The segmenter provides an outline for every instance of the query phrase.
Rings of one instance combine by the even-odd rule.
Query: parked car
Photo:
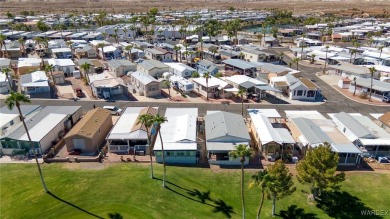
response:
[[[110,111],[112,115],[120,115],[122,113],[122,109],[119,108],[115,106],[104,106],[103,108]]]
[[[76,97],[80,97],[79,98],[83,97],[83,93],[81,88],[78,88],[74,89],[74,90],[76,94]]]
[[[382,102],[390,103],[390,96],[385,96],[384,98],[383,96]]]

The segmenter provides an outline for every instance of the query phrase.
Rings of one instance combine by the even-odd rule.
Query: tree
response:
[[[355,96],[356,90],[356,83],[357,77],[355,77],[353,78],[354,84],[354,89],[353,96]]]
[[[370,85],[370,90],[369,101],[371,101],[372,94],[373,80],[374,74],[377,70],[376,71],[375,67],[370,67],[369,69],[371,78]]]
[[[368,41],[369,45],[369,47],[371,47],[374,41],[372,37],[370,37]]]
[[[193,72],[191,76],[191,78],[199,78],[200,76],[198,72]]]
[[[353,62],[352,61],[352,57],[354,53],[355,55],[357,52],[357,50],[355,49],[350,49],[349,51],[351,55],[350,56],[350,62],[349,63]]]
[[[272,183],[272,179],[268,173],[267,169],[265,169],[265,170],[257,172],[257,173],[251,176],[252,180],[251,185],[250,183],[249,188],[254,188],[252,187],[256,186],[261,188],[261,192],[262,194],[261,199],[257,212],[256,219],[258,219],[260,218],[260,214],[262,209],[266,193],[268,192],[267,188],[271,185],[268,184]]]
[[[128,42],[128,34],[127,34],[129,30],[126,26],[125,28],[124,26],[123,30],[124,34],[125,32],[126,42]]]
[[[171,92],[170,94],[171,85],[170,81],[165,81],[164,84],[168,89],[169,99],[171,99]]]
[[[296,68],[298,71],[299,62],[301,59],[297,57],[298,58],[293,58],[292,60],[292,64],[296,64]]]
[[[381,59],[381,57],[383,50],[385,47],[383,45],[378,47],[378,51],[380,51],[380,54],[379,59]]]
[[[104,50],[105,44],[104,43],[100,43],[96,45],[98,46],[96,47],[101,48],[102,56],[103,61],[105,61],[105,57]]]
[[[70,41],[66,41],[66,45],[70,47],[69,48],[71,49],[71,57],[73,60],[73,42],[69,40]]]
[[[42,32],[45,32],[49,30],[50,28],[49,26],[45,24],[42,20],[39,20],[36,25],[37,29]]]
[[[272,165],[268,167],[268,175],[269,173],[271,180],[269,181],[273,182],[267,185],[268,195],[268,199],[272,199],[272,216],[276,215],[275,214],[276,206],[276,201],[292,194],[296,189],[292,180],[292,175],[287,168],[282,160],[278,160]]]
[[[205,72],[203,75],[203,79],[204,77],[206,81],[206,100],[208,101],[209,100],[208,93],[209,92],[208,85],[209,78],[211,78],[211,76],[209,72]]]
[[[229,152],[229,156],[235,159],[240,159],[241,167],[241,192],[242,210],[242,218],[244,219],[245,217],[245,207],[244,188],[244,164],[246,160],[247,156],[249,158],[252,156],[251,151],[248,145],[240,144],[237,147],[236,145],[236,150]]]
[[[327,62],[327,57],[329,49],[329,46],[324,47],[326,48],[326,55],[325,60],[324,73],[326,72]]]
[[[36,149],[35,151],[34,145],[31,139],[27,126],[20,108],[20,103],[28,103],[32,102],[30,100],[27,96],[20,93],[11,91],[9,96],[6,99],[5,104],[7,108],[11,110],[16,106],[17,109],[19,114],[20,119],[22,122],[30,144],[32,149],[37,166],[40,176],[41,182],[44,188],[45,192],[48,192],[48,190],[45,183],[40,165],[38,161],[37,154]]]
[[[24,38],[20,37],[18,40],[19,44],[20,43],[22,47],[22,56],[26,53],[25,46],[25,42]]]
[[[131,45],[126,46],[125,49],[126,50],[128,51],[128,55],[130,59],[131,62],[133,62],[133,59],[131,51],[133,47],[132,43]]]
[[[166,175],[166,166],[165,161],[164,148],[162,139],[161,134],[161,124],[162,124],[168,121],[166,118],[166,117],[161,116],[158,114],[153,117],[153,122],[157,130],[157,132],[159,135],[160,140],[161,144],[162,155],[163,165],[163,187],[165,187]]]
[[[218,72],[213,76],[217,78],[223,77],[223,74],[221,72]]]
[[[282,64],[283,58],[285,54],[284,52],[280,52],[279,54],[278,52],[279,60],[279,64]]]
[[[315,199],[319,195],[321,195],[321,192],[325,190],[338,190],[340,187],[340,183],[345,180],[345,176],[344,172],[336,174],[337,165],[338,165],[339,158],[338,154],[333,152],[329,143],[324,143],[324,144],[312,149],[308,150],[304,159],[298,162],[297,167],[297,177],[299,182],[303,184],[305,183],[310,184],[312,193]]]
[[[6,49],[5,41],[7,38],[5,35],[1,34],[0,35],[0,52],[4,46],[4,51],[6,52],[2,52],[2,56],[4,59],[5,55],[8,55],[7,48]]]
[[[244,113],[244,104],[243,106],[244,101],[244,97],[243,97],[245,93],[246,95],[247,90],[244,88],[240,87],[239,92],[238,90],[238,94],[241,98],[242,110],[242,117]]]
[[[173,49],[175,52],[176,63],[177,61],[178,63],[178,51],[182,48],[180,47],[175,45]]]
[[[11,72],[11,69],[7,68],[3,68],[2,71],[3,74],[5,74],[6,78],[8,81],[10,88],[11,92],[13,89],[13,88],[10,75],[9,73]]]
[[[86,62],[82,64],[81,64],[80,68],[84,71],[85,78],[87,79],[88,86],[89,84],[89,79],[88,74],[91,67],[91,64],[90,64]]]
[[[306,34],[304,32],[302,35],[302,41],[300,42],[301,46],[300,44],[301,48],[301,60],[303,60],[303,50],[306,45],[305,38]]]
[[[153,125],[153,117],[152,115],[147,113],[140,116],[138,121],[137,124],[142,124],[145,128],[146,130],[149,147],[150,165],[151,174],[151,178],[154,179],[153,168],[152,151],[153,153],[152,147],[151,134],[150,130],[152,125]]]
[[[52,65],[46,65],[45,67],[45,71],[46,73],[50,73],[51,79],[53,82],[54,86],[56,86],[56,82],[54,78],[53,73],[54,66]]]
[[[312,65],[315,61],[316,54],[315,56],[315,54],[311,54],[311,58],[310,62]]]
[[[262,43],[263,35],[259,32],[257,35],[257,39],[259,40],[259,44],[261,47]]]

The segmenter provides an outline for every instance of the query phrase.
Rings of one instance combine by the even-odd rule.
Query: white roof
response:
[[[113,52],[117,50],[117,48],[113,46],[106,46],[103,48],[104,52],[104,53],[111,52]],[[99,51],[103,51],[101,50],[103,49],[99,48],[98,47]]]
[[[281,118],[281,115],[278,113],[276,109],[249,109],[247,110],[249,114],[259,114],[269,118]]]
[[[249,81],[255,84],[256,85],[266,85],[267,83],[261,81],[247,76],[245,75],[232,75],[234,76],[226,77],[225,78],[226,80],[236,84],[241,84],[247,81]]]
[[[51,113],[45,117],[38,123],[33,127],[29,129],[29,133],[32,141],[39,141],[44,137],[52,130],[64,119],[69,115],[63,114],[57,114]],[[19,140],[28,141],[27,134],[25,134],[19,138]]]
[[[69,52],[71,52],[71,49],[69,48],[54,48],[50,50],[53,52],[51,53]]]
[[[40,65],[42,61],[40,58],[19,58],[18,63],[18,67],[21,68],[19,67],[34,66],[40,66]]]
[[[118,139],[131,139],[135,137],[135,135],[139,135],[136,137],[140,137],[140,139],[145,139],[147,138],[146,133],[140,133],[138,132],[132,135],[131,131],[137,120],[139,114],[141,110],[145,108],[146,107],[127,107],[124,111],[111,131],[108,135],[106,139],[111,139],[109,140]]]
[[[110,43],[104,40],[93,40],[89,42],[91,45],[96,46],[101,43],[105,44],[106,45],[110,45]]]
[[[370,115],[374,118],[378,120],[380,116],[384,115],[381,113],[370,113]]]
[[[161,129],[161,135],[163,140],[164,146],[164,150],[197,150],[196,135],[196,125],[198,113],[198,108],[167,108],[165,115],[168,121],[162,124]],[[154,146],[154,150],[161,150],[161,141],[156,141]]]
[[[208,87],[224,87],[229,84],[228,83],[218,78],[211,76],[208,80]],[[194,82],[199,84],[205,87],[206,87],[206,78],[200,77],[198,78],[194,78],[192,79]]]
[[[49,65],[58,66],[75,66],[74,62],[70,59],[56,59],[52,58],[54,59],[49,59],[47,60]]]
[[[135,72],[133,72],[129,74],[144,85],[146,85],[153,82],[158,82],[155,78],[147,74],[142,73],[138,71]]]
[[[182,72],[186,70],[195,71],[196,71],[195,69],[189,66],[182,63],[163,63],[165,64],[169,66],[169,67],[174,69],[180,72]]]
[[[104,72],[100,74],[88,74],[89,79],[90,83],[94,83],[92,82],[96,81],[110,79],[114,79],[114,78],[111,74],[107,72]]]
[[[272,142],[279,143],[277,144],[289,143],[293,144],[295,142],[288,130],[284,128],[274,128],[271,123],[268,117],[265,116],[257,113],[252,112],[248,112],[252,120],[252,122],[259,136],[259,139],[262,144],[266,144]]]
[[[6,75],[1,73],[0,76],[0,82],[5,82],[7,80]]]

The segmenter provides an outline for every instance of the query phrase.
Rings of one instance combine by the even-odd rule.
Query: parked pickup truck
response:
[[[74,89],[74,90],[76,94],[76,97],[80,97],[79,98],[83,97],[83,93],[81,88],[78,88]]]

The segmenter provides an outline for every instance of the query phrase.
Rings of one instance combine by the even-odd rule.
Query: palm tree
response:
[[[261,47],[262,43],[263,35],[260,33],[257,34],[257,39],[259,40],[259,44]]]
[[[173,49],[174,51],[175,49],[176,57],[176,62],[178,62],[178,52],[181,48],[180,47],[175,45]]]
[[[105,60],[104,50],[105,44],[104,43],[100,43],[96,46],[99,48],[101,48],[102,54],[102,58],[104,62]]]
[[[131,51],[133,47],[133,45],[129,45],[125,47],[125,51],[126,49],[128,51],[128,55],[130,59],[131,62],[133,62],[132,54]]]
[[[229,156],[235,159],[240,159],[241,167],[241,192],[242,210],[242,218],[245,219],[245,208],[244,189],[244,164],[247,157],[251,157],[251,151],[248,145],[240,144],[237,147],[236,145],[236,150],[229,152]]]
[[[117,34],[113,34],[112,36],[115,40],[115,41],[118,45],[118,35]]]
[[[88,85],[89,83],[89,79],[88,74],[91,67],[91,64],[90,64],[86,62],[82,64],[81,64],[80,68],[84,71],[85,78],[87,79]]]
[[[71,49],[71,57],[73,60],[73,42],[69,40],[70,41],[66,41],[66,45]]]
[[[153,124],[156,126],[157,132],[159,135],[160,140],[161,144],[162,155],[163,165],[163,187],[165,187],[166,172],[165,157],[164,152],[164,148],[162,139],[161,134],[161,124],[162,124],[168,121],[166,118],[166,117],[161,116],[158,114],[153,117]]]
[[[164,84],[168,89],[169,99],[171,99],[171,95],[170,91],[171,85],[170,81],[165,81]]]
[[[208,87],[208,82],[210,77],[211,79],[211,76],[209,72],[205,72],[203,75],[203,79],[204,77],[206,81],[206,100],[208,101],[209,100],[208,93],[209,92]]]
[[[326,72],[327,62],[327,55],[329,50],[329,46],[324,47],[326,48],[326,56],[325,60],[324,73]]]
[[[51,79],[53,81],[54,87],[56,86],[56,82],[54,78],[53,73],[54,66],[52,65],[46,65],[45,67],[45,71],[46,73],[50,73]]]
[[[301,59],[297,57],[297,58],[292,59],[292,63],[294,64],[295,63],[296,64],[296,68],[298,71],[299,62]]]
[[[370,37],[368,41],[369,45],[369,47],[371,47],[374,41],[372,37]]]
[[[128,42],[128,34],[127,34],[129,29],[126,27],[124,27],[123,30],[124,34],[125,32],[126,42]]]
[[[3,68],[2,71],[3,74],[5,74],[7,80],[8,80],[11,92],[13,90],[12,87],[13,89],[12,83],[10,79],[10,74],[9,74],[11,71],[11,69],[7,68]]]
[[[374,73],[378,70],[375,69],[375,67],[370,67],[369,69],[371,76],[370,90],[369,101],[371,101],[372,92],[373,82]],[[356,87],[356,84],[355,85]]]
[[[379,59],[381,59],[382,52],[384,48],[383,44],[382,46],[380,46],[378,47],[378,51],[380,51],[380,54]]]
[[[25,44],[24,46],[25,41],[21,36],[18,40],[19,44],[20,43],[22,47],[22,56],[26,53],[25,48]]]
[[[279,64],[282,64],[283,58],[285,54],[284,52],[280,52],[282,53],[278,53],[279,59]]]
[[[150,114],[147,113],[140,116],[138,121],[137,124],[141,124],[145,127],[147,134],[148,141],[149,147],[150,164],[151,174],[151,178],[154,179],[153,168],[152,151],[153,153],[152,146],[150,128],[152,127],[153,123],[153,116]]]
[[[238,90],[238,94],[241,98],[242,110],[242,117],[243,115],[244,107],[243,102],[244,104],[244,97],[243,97],[245,93],[246,95],[247,90],[244,88],[240,87],[239,92]]]
[[[356,90],[356,83],[357,77],[355,77],[353,78],[354,84],[354,89],[353,96],[355,96]]]
[[[7,49],[5,43],[5,41],[7,37],[5,35],[1,34],[0,35],[0,52],[3,47],[4,47],[5,52],[2,52],[2,56],[4,59],[6,54],[8,55]]]
[[[258,219],[260,218],[260,214],[262,209],[266,193],[268,193],[267,189],[268,185],[272,183],[272,176],[271,178],[269,174],[268,176],[268,172],[265,168],[265,170],[257,172],[257,173],[251,176],[252,180],[253,180],[249,186],[249,188],[254,188],[252,187],[257,186],[261,188],[262,195],[258,210],[257,212],[256,219]]]
[[[300,45],[301,47],[301,60],[303,60],[303,50],[306,44],[304,39],[305,39],[306,34],[304,32],[302,35],[302,42],[301,40],[302,45]]]
[[[353,62],[352,61],[352,57],[354,53],[355,55],[357,52],[357,50],[355,49],[351,49],[349,50],[351,55],[350,54],[350,59],[349,63]]]
[[[315,54],[311,54],[311,58],[310,62],[312,65],[315,61],[316,54],[315,56]]]
[[[41,181],[44,188],[45,192],[48,192],[48,190],[45,183],[40,165],[38,161],[37,154],[30,136],[29,131],[26,124],[22,113],[20,107],[20,103],[29,103],[31,102],[29,98],[27,96],[20,93],[11,91],[9,96],[6,98],[5,105],[11,110],[16,106],[17,109],[19,114],[20,119],[22,122],[29,141],[32,150],[34,154],[34,156],[38,169],[40,176]]]

